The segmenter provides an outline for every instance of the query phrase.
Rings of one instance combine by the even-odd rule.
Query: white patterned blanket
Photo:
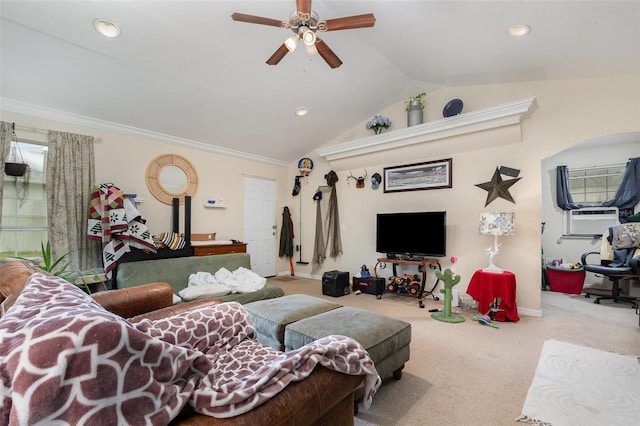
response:
[[[192,311],[156,321],[147,320],[133,324],[105,310],[81,290],[59,278],[39,273],[33,275],[16,301],[0,321],[0,424],[30,424],[40,422],[48,424],[167,424],[188,403],[198,412],[216,417],[232,417],[246,412],[264,403],[291,383],[307,378],[317,364],[348,374],[366,375],[365,407],[369,405],[381,381],[368,354],[358,342],[344,336],[329,336],[291,352],[283,353],[256,342],[254,328],[245,310],[240,304],[231,302]]]
[[[129,251],[132,247],[156,252],[156,246],[142,216],[129,197],[125,197],[122,190],[110,183],[105,183],[94,186],[88,214],[88,238],[94,240],[101,241],[103,245],[103,264],[106,275],[110,278],[119,258]]]

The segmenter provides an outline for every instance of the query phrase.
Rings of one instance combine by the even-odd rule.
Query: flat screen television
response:
[[[376,251],[385,255],[389,258],[395,258],[412,259],[442,257],[446,257],[446,211],[429,212],[377,213],[376,228]]]

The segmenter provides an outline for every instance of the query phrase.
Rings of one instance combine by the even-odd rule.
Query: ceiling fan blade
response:
[[[375,16],[371,13],[368,14],[358,15],[347,17],[338,18],[326,20],[326,31],[333,31],[340,30],[361,28],[366,27],[370,27],[374,26],[375,22]]]
[[[312,0],[296,0],[296,9],[298,13],[301,13],[309,15],[311,13],[312,7]]]
[[[279,27],[283,27],[284,22],[279,20],[268,18],[262,17],[240,13],[233,13],[231,16],[234,21],[246,22],[249,23],[265,25]]]
[[[323,40],[318,39],[316,43],[316,47],[320,56],[327,62],[330,67],[334,69],[339,67],[343,63],[338,57],[329,47]]]
[[[272,65],[277,65],[289,51],[284,43],[273,53],[273,54],[266,62],[267,64]]]

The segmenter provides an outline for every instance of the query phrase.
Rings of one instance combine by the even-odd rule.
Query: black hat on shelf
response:
[[[324,176],[329,186],[334,187],[336,182],[339,180],[337,175],[335,171],[332,170],[326,174]]]

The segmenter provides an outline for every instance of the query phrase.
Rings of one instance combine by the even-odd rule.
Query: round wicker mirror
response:
[[[146,171],[146,183],[149,190],[154,197],[165,204],[172,204],[172,198],[180,198],[180,204],[184,204],[184,197],[189,196],[193,197],[197,192],[199,182],[197,174],[191,162],[182,156],[175,154],[163,154],[153,159],[149,164]]]

